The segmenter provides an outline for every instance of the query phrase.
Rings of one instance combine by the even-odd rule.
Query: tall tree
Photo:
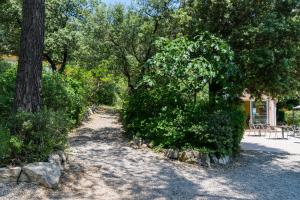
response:
[[[263,93],[270,94],[274,97],[281,96],[299,90],[299,72],[300,74],[299,61],[300,23],[300,5],[299,0],[271,0],[259,1],[237,0],[230,1],[224,0],[220,0],[216,1],[212,0],[185,0],[186,9],[192,18],[188,34],[191,38],[204,30],[208,31],[228,42],[235,53],[235,60],[241,72],[242,79],[236,82],[246,88],[253,94],[259,96]]]
[[[20,46],[19,62],[17,74],[16,92],[15,101],[15,108],[30,112],[35,112],[39,110],[41,101],[40,94],[41,87],[42,65],[43,54],[44,44],[44,28],[45,8],[45,4],[44,0],[23,0],[23,15],[21,35]]]

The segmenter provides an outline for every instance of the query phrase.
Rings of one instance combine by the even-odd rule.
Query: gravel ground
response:
[[[254,150],[268,152],[280,153],[289,154],[295,154],[300,155],[300,138],[298,138],[290,136],[287,138],[285,134],[285,138],[275,138],[274,136],[270,138],[269,139],[268,134],[265,135],[267,136],[261,136],[245,135],[242,141],[241,148],[247,150]]]
[[[73,132],[70,137],[70,166],[63,176],[61,184],[58,190],[50,190],[30,184],[8,185],[0,185],[0,199],[98,199],[198,199],[256,199],[289,200],[300,199],[300,155],[283,153],[270,153],[254,151],[245,151],[231,164],[224,168],[216,167],[208,169],[174,161],[167,160],[161,155],[146,149],[134,149],[130,147],[128,142],[122,135],[122,128],[115,113],[106,109],[92,116],[90,121]]]

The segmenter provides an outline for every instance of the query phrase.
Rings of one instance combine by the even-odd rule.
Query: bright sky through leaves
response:
[[[122,3],[126,5],[130,5],[132,2],[132,0],[105,0],[102,2],[109,4],[111,4]]]

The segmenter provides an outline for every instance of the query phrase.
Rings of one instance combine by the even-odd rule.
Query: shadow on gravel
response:
[[[243,149],[250,150],[250,151],[252,150],[266,152],[272,152],[276,153],[289,154],[289,153],[281,149],[277,148],[270,147],[254,143],[243,142],[241,145],[242,145]]]
[[[291,155],[284,153],[274,153],[251,151],[243,151],[241,154],[230,167],[218,175],[225,178],[234,190],[254,195],[255,199],[290,200],[298,199],[300,195],[299,185],[300,183],[300,155]]]

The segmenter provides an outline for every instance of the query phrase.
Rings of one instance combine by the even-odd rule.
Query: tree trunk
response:
[[[65,46],[63,54],[63,61],[60,69],[59,70],[60,73],[63,73],[65,70],[67,62],[68,56],[68,50]]]
[[[217,84],[213,81],[212,80],[209,84],[209,102],[210,108],[213,108],[215,106],[216,102],[217,88]]]
[[[53,72],[58,70],[57,69],[57,68],[55,63],[47,53],[44,53],[44,56],[49,63],[51,68]]]
[[[44,44],[44,27],[45,9],[44,0],[23,0],[23,16],[21,36],[20,45],[20,51],[18,68],[17,73],[16,91],[15,100],[15,110],[19,109],[30,112],[35,112],[39,110],[41,101],[40,93],[41,87],[42,65],[43,52]]]

